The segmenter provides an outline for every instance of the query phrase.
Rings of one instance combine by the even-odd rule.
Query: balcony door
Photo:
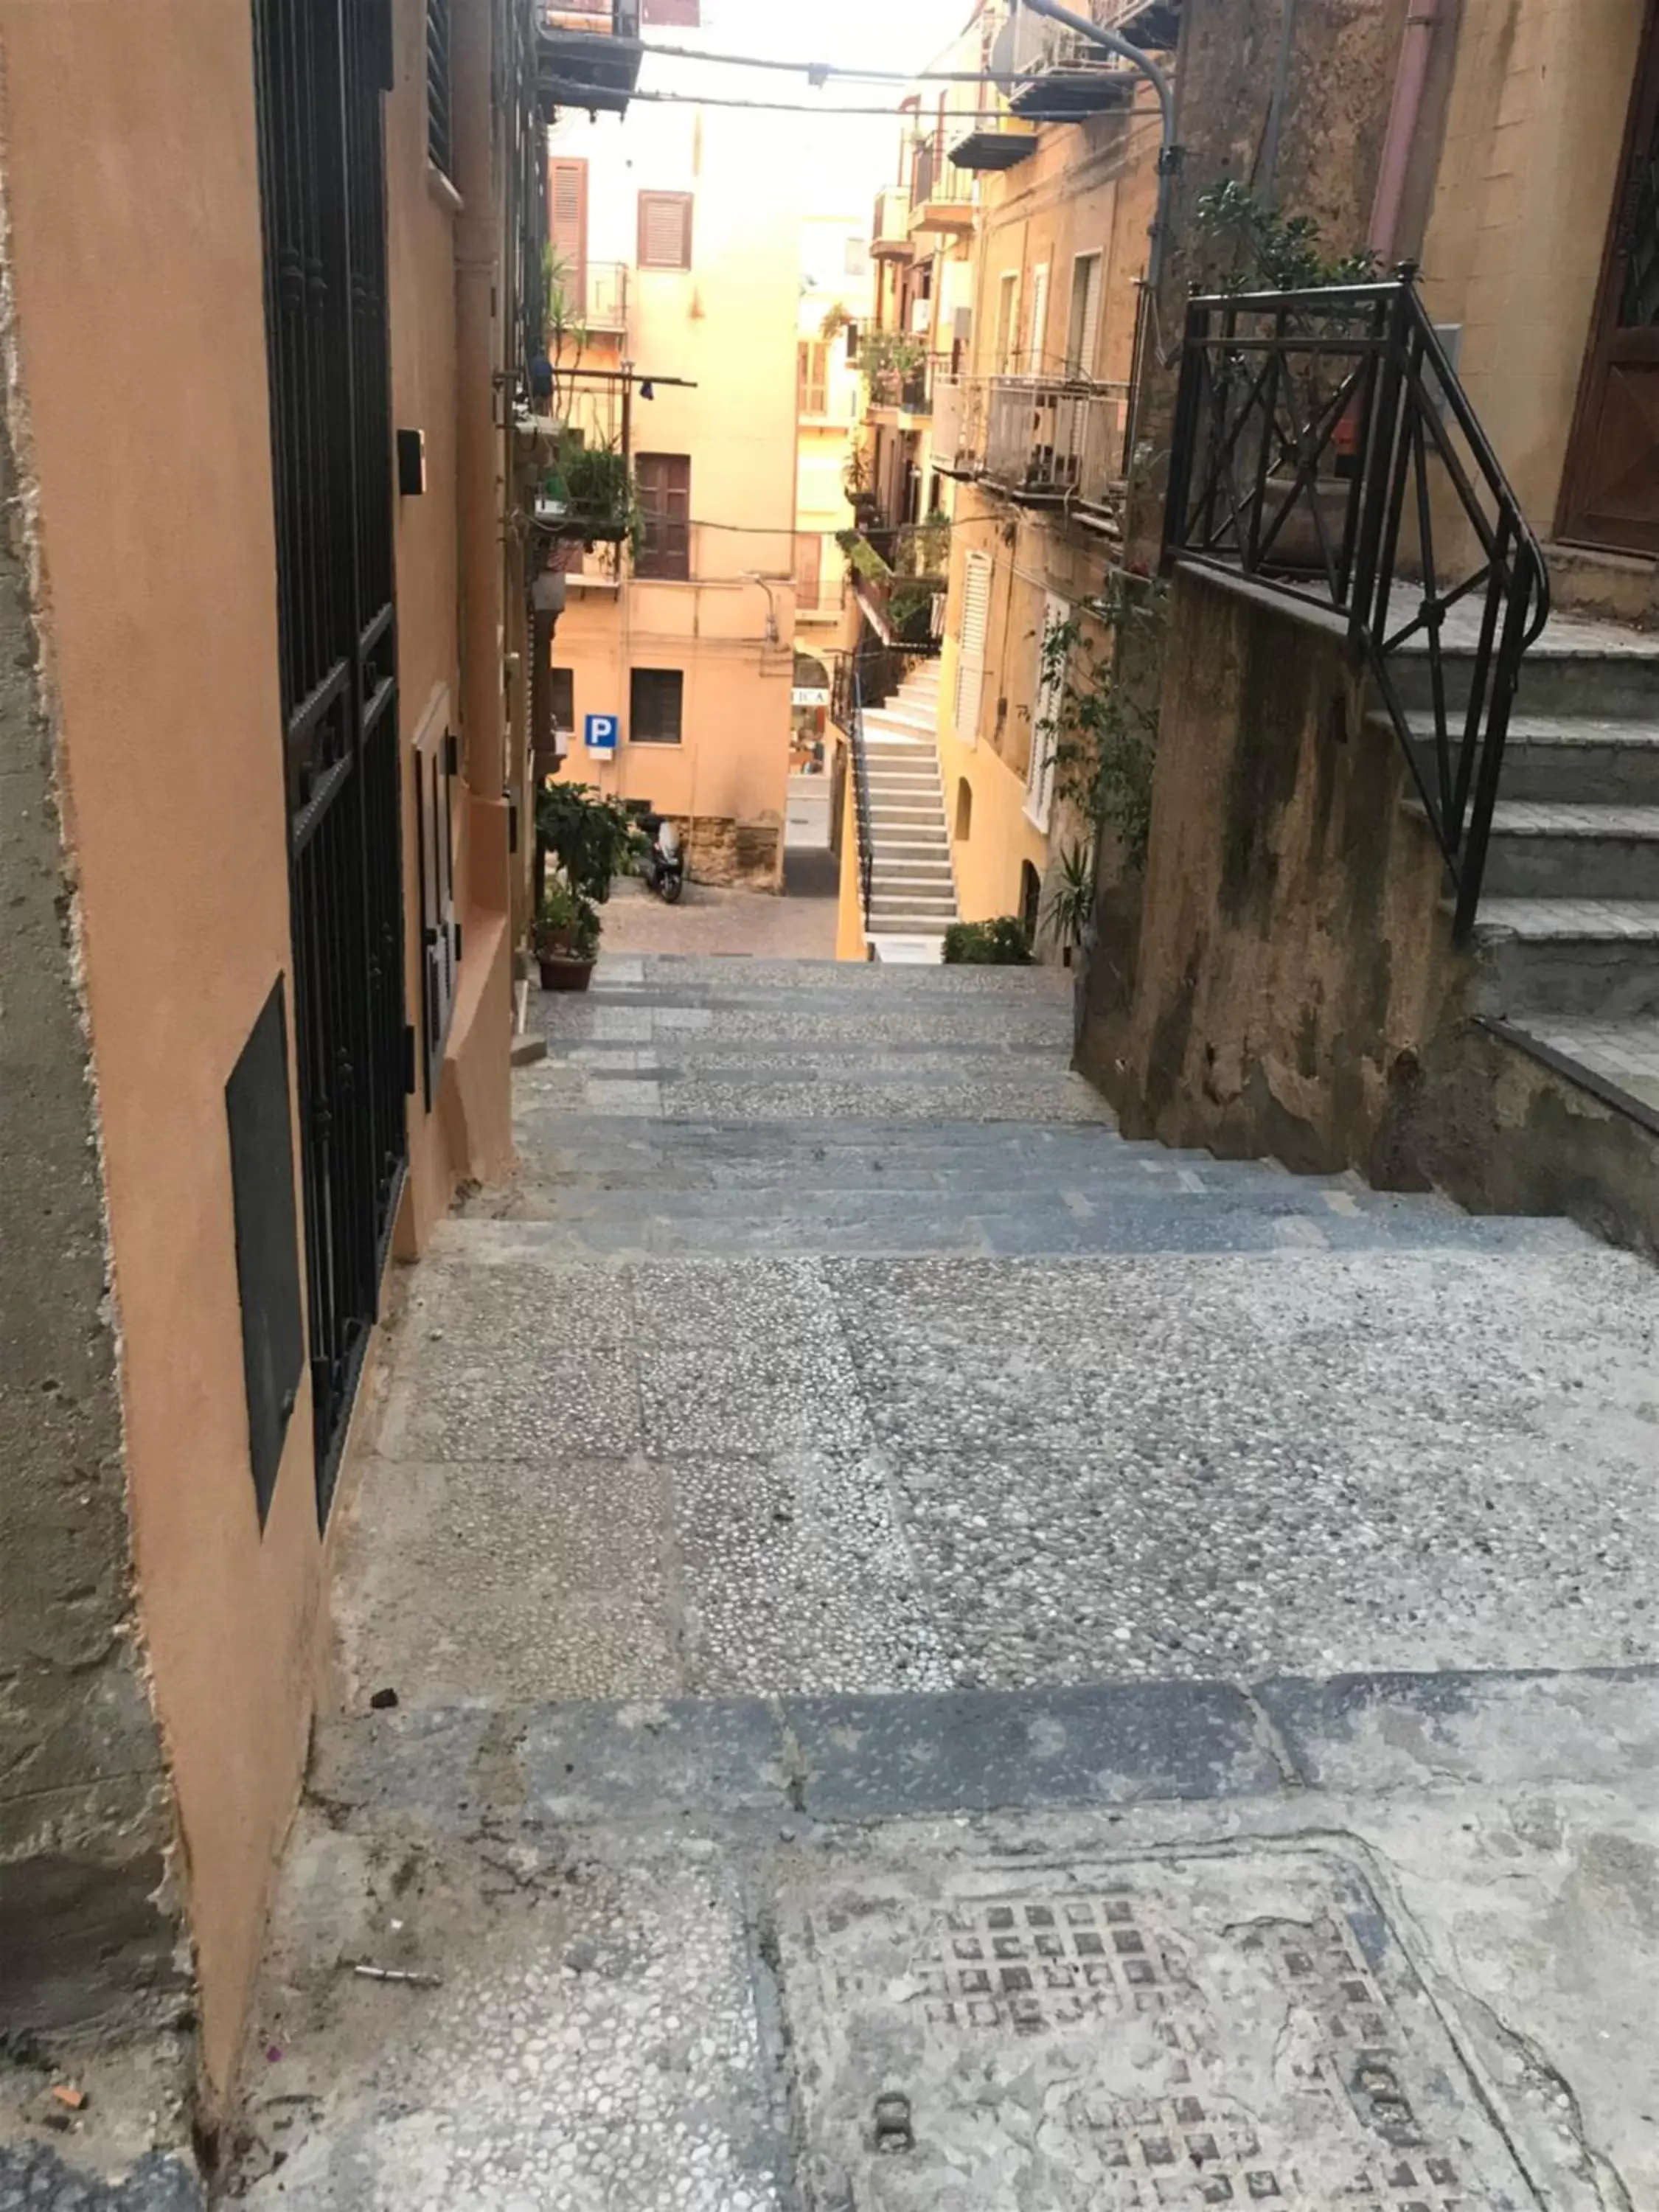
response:
[[[1559,534],[1564,540],[1636,554],[1659,554],[1659,4],[1651,7],[1634,88],[1622,169],[1607,244],[1602,277],[1565,483]]]

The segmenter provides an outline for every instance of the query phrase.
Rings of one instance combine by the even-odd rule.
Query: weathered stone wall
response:
[[[1176,357],[1187,298],[1219,274],[1214,245],[1197,234],[1193,223],[1198,200],[1224,179],[1236,179],[1260,193],[1268,183],[1263,167],[1286,0],[1185,0],[1177,71],[1178,135],[1185,156],[1171,198],[1169,243],[1157,305],[1163,357],[1150,362],[1137,432],[1155,459],[1139,483],[1130,520],[1128,558],[1152,565],[1161,539],[1164,484],[1178,366]],[[1365,244],[1407,9],[1406,0],[1294,0],[1291,61],[1272,188],[1273,203],[1285,215],[1312,217],[1328,253],[1342,254]]]
[[[1477,1211],[1566,1212],[1618,1242],[1659,1250],[1659,1139],[1474,1018],[1474,963],[1453,949],[1440,852],[1425,822],[1405,808],[1409,771],[1390,731],[1364,719],[1365,694],[1351,680],[1340,637],[1233,583],[1184,568],[1175,577],[1167,643],[1146,875],[1104,891],[1084,997],[1078,1064],[1117,1108],[1125,1133],[1237,1157],[1272,1157],[1304,1173],[1357,1167],[1381,1188],[1440,1188]]]
[[[5,1142],[0,1149],[0,2033],[83,2023],[170,1979],[175,1918],[165,1899],[172,1813],[133,1621],[123,1438],[96,1109],[77,977],[74,889],[65,876],[49,719],[43,709],[22,502],[9,438],[0,434],[0,906],[7,917],[3,974],[0,975],[0,1095],[4,1100]]]
[[[685,850],[689,873],[696,881],[715,887],[736,887],[768,890],[778,890],[781,880],[782,829],[777,821],[739,822],[726,817],[676,817]]]

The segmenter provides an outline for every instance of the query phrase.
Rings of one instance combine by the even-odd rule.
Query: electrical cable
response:
[[[904,111],[897,106],[859,106],[807,102],[772,102],[696,94],[635,89],[628,96],[630,103],[680,104],[751,112],[798,113],[834,117],[899,118]],[[556,102],[560,107],[580,110],[585,106],[586,94],[603,94],[607,100],[615,99],[615,88],[596,84],[577,85],[560,77],[555,91]],[[1012,120],[1006,110],[949,111],[948,123]]]
[[[645,54],[706,62],[712,64],[800,73],[818,82],[833,76],[860,82],[907,83],[933,82],[996,84],[1014,80],[1002,79],[987,71],[921,71],[907,73],[812,62],[789,61],[774,58],[707,52],[684,47],[647,42],[642,46]]]

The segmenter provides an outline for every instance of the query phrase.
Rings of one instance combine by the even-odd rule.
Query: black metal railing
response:
[[[1353,661],[1368,668],[1401,744],[1452,878],[1457,939],[1466,939],[1475,920],[1510,714],[1524,655],[1548,619],[1550,584],[1542,552],[1407,270],[1390,282],[1291,293],[1196,298],[1188,307],[1165,517],[1164,565],[1186,557],[1250,576],[1342,622]]]
[[[863,729],[864,693],[859,653],[845,653],[837,660],[832,679],[831,719],[846,737],[853,773],[861,916],[867,932],[872,894],[874,854],[873,828]]]

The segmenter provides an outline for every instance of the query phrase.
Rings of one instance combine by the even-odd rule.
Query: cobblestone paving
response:
[[[1652,1272],[1556,1223],[1472,1220],[1442,1203],[1127,1143],[1066,1064],[1071,996],[1060,975],[647,958],[610,961],[588,1000],[546,1006],[551,1057],[520,1079],[520,1175],[448,1224],[409,1288],[367,1458],[342,1509],[340,1715],[319,1733],[313,1802],[290,1855],[258,2025],[239,2191],[262,2207],[839,2212],[1078,2205],[1505,2208],[1659,2204],[1659,2130],[1647,2021],[1658,1961],[1659,1300]]]

